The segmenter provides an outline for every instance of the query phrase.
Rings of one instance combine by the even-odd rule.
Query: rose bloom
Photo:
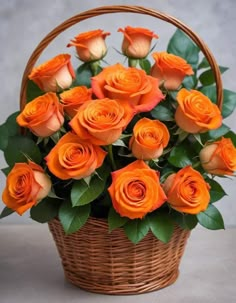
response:
[[[190,166],[186,166],[177,172],[168,176],[163,186],[165,192],[167,196],[168,203],[170,204],[172,208],[180,212],[191,214],[198,214],[198,213],[206,210],[210,201],[210,192],[209,194],[210,186],[205,181],[201,174]]]
[[[61,54],[57,56],[34,68],[33,69],[29,76],[29,79],[36,83],[40,89],[46,92],[56,92],[62,90],[60,89],[65,89],[71,86],[72,82],[75,77],[74,71],[70,61],[71,56],[68,54]]]
[[[96,76],[92,78],[91,82],[92,84],[92,89],[95,95],[100,99],[106,97],[113,99],[120,100],[124,100],[128,102],[134,106],[137,113],[142,112],[146,112],[152,110],[164,97],[161,91],[158,86],[159,84],[157,79],[147,75],[144,71],[131,67],[127,68],[118,63],[114,65],[103,69],[104,70]]]
[[[78,110],[80,106],[86,102],[87,101],[92,99],[92,89],[90,89],[85,86],[78,86],[64,92],[60,94],[60,99],[63,106],[64,111],[71,117],[74,117]]]
[[[145,58],[148,54],[150,50],[151,44],[153,38],[158,38],[158,36],[151,31],[145,28],[128,26],[123,29],[119,27],[118,32],[122,32],[124,35],[122,46],[122,51],[125,56],[132,58]]]
[[[107,50],[107,48],[105,42],[105,38],[111,33],[107,32],[103,32],[103,30],[99,29],[98,30],[94,30],[82,33],[78,35],[67,45],[68,47],[73,46],[75,45],[78,56],[81,61],[88,62],[102,59],[106,54]]]
[[[131,120],[133,118],[134,112],[133,108],[128,104],[124,102],[118,102],[111,99],[106,98],[104,99],[100,99],[88,101],[83,105],[79,109],[77,113],[74,117],[69,123],[75,133],[81,138],[85,140],[89,140],[92,144],[99,145],[108,145],[114,142],[119,138],[123,131]]]
[[[3,192],[2,197],[3,202],[5,203],[7,207],[15,211],[20,215],[35,205],[41,200],[47,196],[50,191],[51,187],[51,182],[49,177],[45,174],[43,169],[38,165],[30,161],[27,163],[16,163],[12,169],[7,177],[6,182],[6,186]]]
[[[135,125],[133,129],[133,135],[130,140],[129,147],[132,151],[132,153],[136,158],[146,160],[155,159],[161,156],[163,152],[163,150],[168,144],[170,136],[167,127],[161,122],[157,120],[153,120],[146,118],[141,118]]]
[[[154,170],[149,168],[149,167],[144,161],[140,160],[136,160],[136,161],[119,170],[112,172],[112,183],[108,190],[111,197],[113,206],[116,211],[122,216],[127,217],[131,219],[142,218],[148,213],[153,211],[161,206],[166,200],[166,196],[161,186],[160,186],[158,173]]]
[[[17,122],[20,126],[28,128],[36,135],[40,137],[48,137],[56,132],[60,129],[64,122],[63,108],[58,99],[56,93],[47,93],[43,95],[36,98],[32,101],[26,104],[24,109],[17,117]]]
[[[220,127],[222,123],[222,116],[220,111],[217,105],[213,104],[209,98],[197,90],[193,90],[189,91],[183,88],[179,92],[177,95],[177,99],[178,105],[175,115],[175,119],[178,126],[185,131],[189,133],[202,133],[212,129],[216,129]]]
[[[81,140],[78,136],[70,132],[66,133],[52,149],[45,159],[49,170],[57,177],[63,180],[71,179],[79,179],[84,178],[89,176],[99,167],[103,164],[104,159],[106,155],[105,151],[99,147],[92,144],[90,142]]]
[[[236,170],[236,149],[233,144],[231,140],[231,139],[222,137],[219,141],[218,141],[211,143],[209,143],[201,150],[200,155],[200,159],[202,167],[209,173],[215,175],[233,175]]]
[[[182,58],[173,54],[170,54],[166,52],[156,52],[152,54],[152,55],[155,61],[154,65],[152,67],[151,71],[151,75],[159,79],[161,85],[163,84],[166,89],[169,90],[176,90],[184,80],[185,76],[193,75],[194,73],[190,64],[189,64]]]

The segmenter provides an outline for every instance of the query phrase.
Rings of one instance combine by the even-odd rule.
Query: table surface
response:
[[[118,302],[133,302],[137,303],[141,302],[182,303],[232,303],[236,302],[236,228],[230,228],[226,230],[218,231],[212,231],[206,230],[200,227],[195,229],[190,236],[180,268],[180,275],[177,281],[172,285],[161,290],[139,295],[119,296],[113,296],[90,293],[82,290],[70,284],[65,281],[59,257],[54,243],[46,225],[37,224],[9,225],[0,223],[0,239],[1,243],[0,256],[0,303],[44,303],[51,302],[62,303],[87,302],[91,303]]]

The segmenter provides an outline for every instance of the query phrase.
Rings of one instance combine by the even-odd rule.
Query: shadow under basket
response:
[[[90,218],[86,224],[78,231],[69,235],[65,235],[61,223],[56,218],[49,223],[49,228],[55,241],[62,263],[66,279],[73,284],[87,291],[106,294],[136,294],[148,292],[163,288],[175,282],[179,273],[179,266],[185,247],[190,232],[175,226],[174,233],[170,241],[166,245],[155,238],[150,231],[145,238],[136,245],[130,242],[121,228],[108,233],[108,224],[104,219]]]

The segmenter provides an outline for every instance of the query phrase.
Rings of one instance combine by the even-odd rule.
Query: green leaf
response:
[[[72,204],[73,206],[77,206],[81,205],[80,202],[81,195],[82,197],[84,193],[89,190],[89,187],[87,183],[82,179],[80,180],[75,181],[72,187],[71,194],[71,198]],[[87,204],[86,202],[85,204]]]
[[[36,221],[40,223],[44,223],[48,222],[54,218],[58,216],[58,212],[60,204],[61,204],[61,200],[47,197],[41,201],[35,206],[32,207],[30,211],[31,218]]]
[[[151,64],[149,60],[147,59],[139,59],[139,64],[142,69],[149,75],[151,70]]]
[[[7,167],[0,170],[5,174],[3,175],[7,176],[9,174],[12,168],[11,167]]]
[[[89,217],[91,208],[90,204],[78,207],[72,207],[71,202],[67,200],[62,203],[62,204],[59,210],[59,218],[66,234],[69,234],[75,232],[81,228],[86,222]]]
[[[20,127],[16,121],[16,119],[20,112],[18,111],[10,115],[7,119],[5,123],[8,129],[8,132],[9,136],[14,136],[19,134],[20,132]]]
[[[211,85],[211,84],[215,83],[215,80],[214,75],[212,69],[207,69],[209,70],[204,71],[199,77],[200,82],[205,86]],[[221,74],[222,74],[229,69],[226,67],[219,66],[219,67]]]
[[[78,69],[76,71],[76,78],[73,83],[73,87],[78,86],[87,86],[89,89],[91,86],[91,77],[93,76],[89,63],[85,63],[78,67]]]
[[[198,222],[203,226],[208,229],[214,230],[223,229],[224,229],[224,222],[222,217],[220,213],[216,207],[214,205],[210,204],[209,204],[208,208],[203,212],[201,212],[198,214],[197,215]]]
[[[4,124],[0,125],[0,150],[4,151],[6,148],[8,144],[8,138],[9,134],[8,133],[8,129],[6,125],[7,124]]]
[[[149,216],[149,225],[152,232],[156,238],[165,243],[169,242],[170,238],[171,239],[174,229],[174,224],[173,222],[170,218],[168,214],[162,213],[155,213]]]
[[[161,121],[173,121],[174,119],[172,111],[168,108],[162,105],[159,105],[155,107],[151,112],[152,117]]]
[[[171,216],[174,221],[178,225],[183,229],[190,230],[191,230],[196,227],[197,223],[198,225],[198,220],[196,216],[197,215],[185,214],[181,213],[174,210],[171,211]]]
[[[125,233],[128,238],[132,243],[136,244],[144,238],[147,234],[149,230],[149,223],[147,219],[133,219],[135,220],[130,220],[124,225],[124,229]]]
[[[6,161],[9,166],[13,166],[15,163],[20,162],[27,162],[27,157],[28,157],[33,161],[37,163],[40,163],[42,158],[40,151],[38,147],[33,140],[27,137],[21,136],[14,136],[9,138],[9,142],[7,147],[4,152],[4,154]]]
[[[15,212],[14,211],[14,210],[11,209],[7,207],[5,207],[2,211],[0,215],[0,219],[1,219],[10,215]]]
[[[210,67],[210,65],[207,59],[205,58],[207,57],[203,57],[203,58],[201,62],[198,67],[198,69],[202,69]]]
[[[219,138],[223,136],[227,133],[229,132],[230,128],[224,124],[222,124],[222,126],[217,129],[213,130],[210,130],[208,133],[208,134],[211,139],[215,139]]]
[[[236,134],[234,132],[230,131],[228,133],[223,136],[226,138],[227,138],[231,139],[232,142],[235,147],[236,147]]]
[[[112,206],[109,211],[108,217],[108,221],[109,231],[110,232],[115,229],[123,226],[128,222],[129,218],[125,217],[121,217],[114,209]]]
[[[236,107],[236,92],[231,91],[226,89],[224,89],[223,94],[223,107],[222,114],[224,118],[225,118],[232,114]]]
[[[210,194],[211,198],[210,202],[213,203],[219,200],[226,195],[226,194],[221,185],[216,181],[212,179],[208,178],[206,180],[209,184],[211,188],[210,190]]]
[[[46,92],[44,92],[31,80],[29,80],[28,83],[26,95],[27,102],[28,102],[44,94]]]
[[[195,75],[191,76],[187,76],[185,77],[183,82],[182,83],[183,87],[185,87],[187,89],[194,89],[196,86],[198,81]]]
[[[168,162],[175,166],[175,167],[182,168],[188,165],[191,165],[192,163],[193,155],[188,145],[187,147],[186,144],[182,144],[173,148],[168,159]]]
[[[167,49],[168,53],[171,53],[181,57],[185,59],[188,63],[192,65],[194,69],[196,69],[198,65],[199,57],[199,51],[200,51],[198,47],[184,32],[179,29],[177,29],[172,37],[169,42]]]
[[[214,103],[216,103],[216,86],[214,85],[208,85],[210,86],[205,86],[200,88],[199,90],[205,95]]]

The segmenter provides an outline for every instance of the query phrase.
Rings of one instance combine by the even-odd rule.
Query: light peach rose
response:
[[[57,56],[34,68],[33,69],[29,76],[29,79],[36,83],[40,89],[46,92],[56,92],[62,90],[60,89],[65,89],[71,86],[72,82],[75,77],[74,71],[70,61],[71,56],[68,54],[61,54]]]
[[[50,136],[56,132],[60,129],[64,122],[63,108],[58,99],[56,93],[51,92],[36,98],[32,102],[27,103],[24,109],[17,117],[17,122],[20,126],[28,128],[36,135],[40,137],[46,137]]]
[[[103,32],[103,30],[99,29],[98,30],[94,30],[82,33],[78,35],[67,45],[68,47],[73,46],[75,45],[78,56],[81,61],[87,62],[99,60],[103,58],[106,55],[107,49],[105,42],[105,38],[111,33],[107,32]]]
[[[206,171],[211,174],[216,175],[233,175],[236,170],[236,149],[233,144],[231,140],[231,139],[222,137],[220,140],[210,143],[208,143],[200,152],[200,158],[201,164]]]
[[[43,169],[38,165],[30,161],[27,163],[16,163],[11,171],[7,177],[6,182],[6,186],[3,192],[2,199],[6,206],[21,215],[48,195],[50,191],[51,187],[51,182],[48,176],[45,174]]]
[[[123,29],[119,27],[118,32],[123,32],[124,36],[122,44],[122,51],[125,56],[132,58],[145,58],[148,54],[150,50],[151,44],[153,38],[158,38],[158,36],[148,29],[139,27],[134,27],[128,26]]]

